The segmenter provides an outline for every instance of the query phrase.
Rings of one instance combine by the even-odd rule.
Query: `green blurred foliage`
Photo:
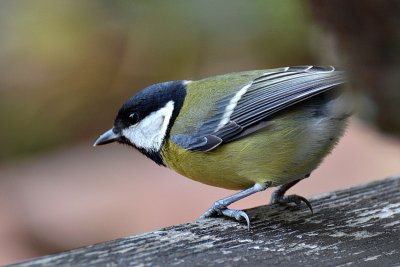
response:
[[[0,160],[12,160],[40,151],[85,139],[95,139],[99,133],[112,125],[115,113],[123,101],[136,91],[150,84],[166,80],[185,79],[195,79],[227,72],[311,63],[315,62],[310,46],[311,25],[309,9],[306,2],[287,0],[264,0],[242,1],[235,0],[213,1],[97,1],[43,0],[37,1],[9,0],[0,2],[0,121],[1,125]]]

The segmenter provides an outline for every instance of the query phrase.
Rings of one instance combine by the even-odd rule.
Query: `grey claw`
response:
[[[245,212],[243,212],[244,214],[243,213],[242,218],[244,218],[246,220],[247,224],[247,228],[250,232],[250,220],[248,216]]]
[[[277,203],[282,204],[295,203],[296,205],[300,205],[302,201],[303,202],[304,202],[310,210],[313,215],[313,210],[311,205],[309,201],[305,198],[301,196],[297,195],[290,195],[288,196],[273,196],[272,201],[271,199],[271,204],[275,204]]]
[[[219,213],[214,209],[210,208],[199,217],[200,220],[203,219],[209,218],[213,216],[213,215]]]
[[[247,214],[243,211],[239,210],[225,209],[226,210],[222,210],[222,214],[228,217],[234,218],[238,221],[242,220],[240,219],[245,219],[247,223],[247,227],[249,231],[250,229],[250,220]]]
[[[297,201],[295,203],[298,205],[302,204],[301,203],[301,201],[305,203],[310,210],[313,215],[313,210],[311,205],[309,201],[305,198],[301,196],[295,195],[293,195],[297,197]]]
[[[204,214],[200,216],[199,220],[211,217],[215,215],[223,215],[227,217],[233,218],[239,221],[242,219],[246,220],[248,230],[250,230],[250,220],[248,216],[244,211],[228,209],[227,208],[221,209],[217,209],[214,205],[213,207],[207,210]]]

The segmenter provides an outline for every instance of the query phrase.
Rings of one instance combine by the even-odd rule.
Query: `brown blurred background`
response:
[[[94,148],[92,144],[99,134],[111,126],[115,113],[126,98],[147,85],[167,80],[200,78],[227,72],[305,64],[337,65],[349,70],[354,89],[368,91],[360,96],[361,117],[369,122],[369,126],[354,117],[344,139],[311,178],[299,184],[293,191],[306,196],[371,181],[400,173],[400,142],[398,137],[399,111],[400,41],[398,3],[391,7],[391,2],[359,1],[359,5],[345,3],[354,1],[310,1],[274,0],[234,1],[95,1],[43,0],[37,1],[5,0],[0,3],[0,265],[37,256],[157,229],[162,227],[194,220],[218,198],[228,195],[233,192],[200,184],[157,166],[132,149],[116,145]],[[245,208],[264,204],[270,199],[268,192],[241,201],[236,207]],[[373,129],[371,125],[385,130],[385,136]]]

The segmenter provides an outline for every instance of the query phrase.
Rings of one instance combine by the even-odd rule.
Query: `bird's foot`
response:
[[[250,220],[248,216],[244,211],[238,210],[228,209],[222,202],[224,201],[219,200],[214,203],[199,219],[203,219],[219,215],[225,216],[227,217],[236,219],[237,221],[241,221],[242,219],[246,220],[248,230],[250,230]]]
[[[202,219],[210,217],[217,215],[221,215],[232,218],[236,219],[238,221],[245,219],[247,223],[248,231],[250,228],[250,220],[248,216],[244,211],[238,210],[228,209],[227,207],[231,204],[239,200],[258,192],[263,191],[273,183],[268,182],[264,184],[257,183],[253,186],[249,188],[239,192],[235,194],[219,200],[214,203],[211,208],[210,208],[199,218]]]
[[[282,204],[295,203],[296,205],[300,205],[302,201],[303,202],[304,202],[310,210],[313,215],[313,210],[311,205],[309,201],[305,198],[301,196],[295,194],[286,196],[284,195],[278,194],[274,192],[274,193],[271,198],[271,204]]]

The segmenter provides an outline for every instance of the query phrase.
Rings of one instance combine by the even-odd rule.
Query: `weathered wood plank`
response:
[[[253,219],[251,231],[247,230],[245,225],[224,219],[212,219],[175,226],[153,232],[125,238],[44,257],[17,264],[19,266],[144,266],[237,266],[241,265],[262,266],[270,265],[287,266],[343,266],[347,265],[378,266],[400,265],[400,177],[375,182],[361,186],[317,196],[310,199],[315,211],[313,216],[305,206],[297,207],[265,206],[247,210]]]

